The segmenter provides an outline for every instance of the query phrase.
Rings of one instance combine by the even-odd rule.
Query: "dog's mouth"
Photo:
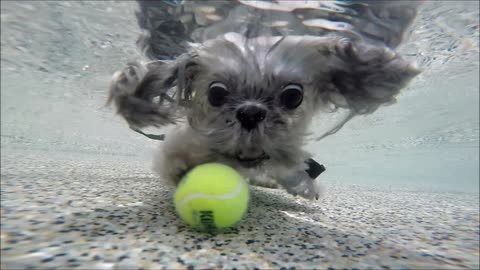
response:
[[[243,153],[239,153],[235,156],[237,161],[241,164],[241,166],[248,168],[256,167],[260,165],[266,160],[267,160],[271,157],[263,151],[259,154],[255,155],[248,155]]]

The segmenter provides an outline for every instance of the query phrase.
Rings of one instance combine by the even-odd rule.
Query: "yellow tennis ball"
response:
[[[210,231],[230,227],[240,220],[246,212],[249,199],[249,192],[248,185],[237,171],[230,167],[219,163],[206,163],[195,167],[187,173],[178,186],[174,196],[174,202],[176,210],[182,219],[188,224],[197,229],[205,231]]]

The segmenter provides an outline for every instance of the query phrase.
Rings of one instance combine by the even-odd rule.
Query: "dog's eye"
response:
[[[303,89],[301,85],[297,84],[289,84],[283,88],[283,91],[280,96],[280,101],[282,105],[283,106],[287,109],[291,110],[296,108],[302,103],[303,99]]]
[[[226,85],[220,82],[213,82],[209,87],[208,99],[210,103],[213,107],[218,107],[223,105],[226,101],[227,97],[229,94]]]

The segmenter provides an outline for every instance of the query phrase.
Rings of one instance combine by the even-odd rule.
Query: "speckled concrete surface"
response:
[[[140,159],[125,157],[84,155],[67,153],[28,152],[2,149],[1,181],[1,269],[27,268],[50,269],[195,269],[199,268],[256,269],[274,268],[280,269],[438,269],[479,268],[479,194],[453,193],[434,193],[400,190],[384,190],[359,186],[326,184],[328,192],[322,200],[315,202],[294,198],[279,190],[253,188],[252,201],[247,215],[237,227],[216,235],[197,233],[185,226],[177,217],[171,203],[171,190],[161,187],[149,170],[149,164]]]

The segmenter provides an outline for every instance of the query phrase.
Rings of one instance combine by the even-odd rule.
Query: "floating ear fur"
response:
[[[322,75],[318,82],[321,93],[322,101],[333,104],[335,107],[349,109],[350,113],[344,120],[331,130],[321,136],[318,140],[324,137],[335,133],[347,122],[356,115],[363,115],[372,113],[377,110],[380,106],[392,104],[396,102],[396,97],[399,93],[414,77],[420,73],[415,64],[404,59],[398,54],[387,48],[374,46],[364,43],[358,42],[354,43],[343,39],[338,42],[331,57],[327,62],[330,67],[328,76]],[[329,79],[328,85],[331,87],[320,87],[325,84],[325,78]]]
[[[191,81],[195,64],[192,60],[194,58],[189,53],[181,56],[175,61],[171,62],[161,61],[152,62],[145,65],[140,63],[132,63],[121,72],[115,73],[110,86],[110,95],[108,103],[114,101],[116,105],[118,113],[124,117],[131,127],[140,128],[151,126],[159,127],[168,124],[174,124],[181,118],[182,108],[188,105],[193,93],[190,87]]]

